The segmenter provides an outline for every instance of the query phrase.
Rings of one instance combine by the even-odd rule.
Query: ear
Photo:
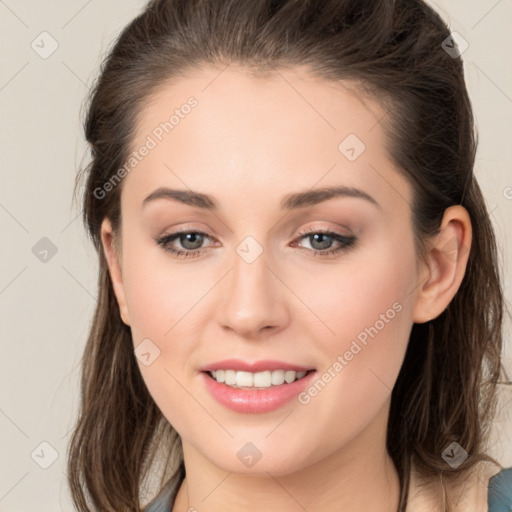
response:
[[[128,310],[126,303],[124,287],[122,279],[122,272],[120,262],[120,255],[115,243],[114,242],[114,236],[111,224],[109,219],[105,218],[102,223],[101,228],[101,241],[106,258],[114,291],[119,307],[121,319],[126,325],[130,325]]]
[[[422,264],[422,270],[414,309],[413,322],[422,323],[433,319],[440,315],[447,307],[455,295],[459,288],[464,276],[470,251],[472,239],[472,230],[470,217],[466,209],[459,205],[446,208],[441,224],[439,234],[430,240],[428,245],[429,249],[426,258],[426,265]]]

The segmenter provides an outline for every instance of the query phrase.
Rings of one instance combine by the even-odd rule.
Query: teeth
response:
[[[291,383],[305,376],[306,372],[302,370],[301,372],[280,370],[268,371],[259,372],[255,373],[243,371],[227,370],[220,369],[218,370],[209,372],[212,377],[220,383],[224,383],[232,387],[239,388],[247,388],[251,387],[258,388],[267,388],[273,385],[280,385],[284,383]]]

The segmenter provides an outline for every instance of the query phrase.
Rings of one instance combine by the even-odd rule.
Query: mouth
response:
[[[229,369],[218,369],[216,370],[208,370],[203,372],[211,379],[235,389],[262,390],[284,385],[291,384],[304,378],[311,373],[317,371],[313,369],[300,371],[279,369],[256,372],[240,371]]]
[[[239,363],[237,371],[227,364],[216,364],[201,370],[200,374],[206,389],[212,397],[222,406],[238,413],[265,413],[274,411],[292,402],[315,378],[317,370],[298,366],[294,366],[281,362],[275,362],[270,365],[268,361],[264,363],[260,362],[252,365],[252,369],[257,371],[247,371],[248,364]]]

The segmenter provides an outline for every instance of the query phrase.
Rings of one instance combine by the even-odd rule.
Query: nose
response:
[[[225,280],[224,287],[221,292],[225,297],[218,311],[218,320],[223,329],[228,329],[237,333],[240,337],[253,338],[272,332],[277,332],[286,327],[289,321],[289,311],[286,299],[286,288],[275,269],[269,267],[269,262],[264,250],[253,262],[236,253],[233,260],[233,268]]]

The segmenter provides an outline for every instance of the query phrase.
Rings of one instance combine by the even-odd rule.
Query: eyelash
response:
[[[320,250],[310,249],[301,247],[297,249],[315,253],[314,256],[320,255],[322,257],[331,257],[343,252],[347,251],[355,246],[357,239],[352,236],[344,236],[332,231],[317,229],[309,229],[300,233],[296,241],[307,238],[313,234],[321,234],[328,235],[340,244],[336,249],[328,250]],[[181,235],[192,233],[211,238],[208,234],[198,230],[179,230],[155,239],[155,242],[162,247],[166,252],[170,252],[177,257],[187,258],[200,256],[204,251],[204,249],[186,250],[176,250],[169,244]]]

